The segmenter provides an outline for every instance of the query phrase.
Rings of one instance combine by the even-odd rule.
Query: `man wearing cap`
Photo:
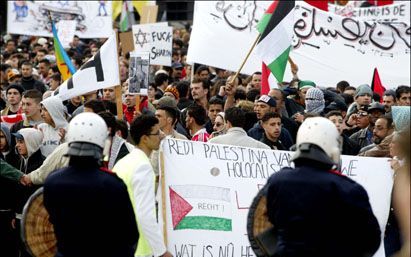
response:
[[[15,83],[19,83],[20,82],[21,76],[20,72],[16,69],[10,69],[7,74],[8,83],[11,84]]]
[[[366,84],[365,84],[358,86],[355,92],[354,99],[355,101],[348,108],[347,113],[347,117],[351,117],[351,114],[356,113],[358,109],[359,110],[361,106],[367,106],[371,104],[373,94],[372,90],[370,86]],[[348,126],[352,126],[355,124],[350,123],[350,121],[346,121]]]
[[[291,117],[296,113],[303,113],[305,109],[305,96],[309,88],[316,87],[316,85],[314,82],[307,80],[303,80],[298,82],[298,88],[297,93],[294,98],[289,101],[286,101],[286,107],[289,117]]]
[[[53,225],[57,241],[57,256],[76,256],[80,257],[95,256],[117,257],[118,256],[133,257],[139,235],[131,202],[125,184],[111,171],[99,168],[103,154],[103,149],[108,133],[107,126],[101,117],[93,113],[81,113],[71,120],[67,134],[68,146],[67,154],[70,158],[68,167],[58,170],[49,175],[44,184],[44,205],[50,216],[50,221]]]
[[[360,130],[351,135],[350,138],[352,140],[360,147],[360,149],[371,144],[372,144],[372,134],[371,118],[368,112],[368,106],[361,106],[359,110],[354,114],[353,119],[355,121],[356,127],[360,129]]]
[[[24,90],[20,85],[16,84],[11,84],[6,90],[7,105],[6,108],[1,111],[1,115],[11,115],[18,114],[22,112],[22,109],[20,103],[22,99],[22,95]]]
[[[263,116],[267,113],[272,112],[277,112],[276,105],[276,101],[271,97],[267,95],[262,95],[255,104],[254,111],[256,113],[258,121],[254,125],[247,133],[248,135],[256,140],[260,141],[263,137],[264,133],[264,128],[262,127],[261,120]],[[288,130],[283,127],[282,126],[280,136],[280,140],[283,144],[286,149],[288,149],[293,145],[293,141],[291,136]]]
[[[171,66],[172,70],[171,75],[170,82],[176,82],[180,81],[182,77],[183,65],[179,62],[173,62]]]

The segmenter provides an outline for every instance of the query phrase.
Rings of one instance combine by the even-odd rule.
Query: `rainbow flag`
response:
[[[76,70],[71,61],[69,57],[62,46],[57,34],[57,30],[55,26],[54,22],[52,22],[52,29],[54,41],[55,54],[56,58],[57,66],[59,70],[64,81],[71,77],[76,71]]]

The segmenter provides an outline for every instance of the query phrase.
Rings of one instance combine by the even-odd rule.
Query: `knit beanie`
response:
[[[323,93],[320,89],[314,87],[310,88],[309,88],[306,94],[305,100],[306,110],[307,113],[312,113],[319,114],[324,110],[325,106],[324,94]]]
[[[176,100],[177,99],[178,101],[179,97],[179,93],[176,87],[169,86],[163,91],[165,92],[169,92],[173,94]]]
[[[392,115],[393,121],[395,128],[396,131],[400,132],[405,130],[410,127],[410,111],[411,107],[409,106],[392,106]]]
[[[6,90],[6,96],[8,92],[11,89],[17,89],[15,90],[19,91],[20,95],[22,95],[24,91],[24,89],[21,85],[17,84],[12,84],[8,86]]]
[[[316,87],[316,85],[313,81],[305,80],[301,80],[303,81],[299,81],[298,84],[298,90],[300,90],[307,87]]]
[[[367,94],[371,96],[373,95],[373,92],[371,88],[368,84],[364,84],[359,86],[358,86],[356,90],[354,98],[356,99],[358,96],[362,96]]]

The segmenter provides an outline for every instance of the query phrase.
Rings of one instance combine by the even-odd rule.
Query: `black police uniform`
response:
[[[44,187],[44,204],[48,212],[56,234],[58,252],[56,256],[63,257],[116,257],[120,256],[129,257],[134,256],[138,237],[138,232],[133,209],[124,183],[113,173],[99,169],[95,160],[91,159],[91,163],[84,161],[76,161],[77,157],[71,156],[70,166],[54,172],[46,179]]]
[[[356,257],[371,256],[377,251],[381,241],[381,235],[378,222],[372,212],[367,193],[363,187],[349,178],[329,169],[333,166],[313,160],[301,158],[294,161],[296,168],[284,168],[279,172],[274,174],[269,178],[267,190],[267,205],[269,220],[273,223],[276,237],[276,256],[287,257],[313,256],[318,257]]]

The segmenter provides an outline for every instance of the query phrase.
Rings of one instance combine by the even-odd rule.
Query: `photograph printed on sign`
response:
[[[128,92],[131,94],[147,95],[148,86],[149,82],[149,53],[130,53],[129,80],[129,87]]]

